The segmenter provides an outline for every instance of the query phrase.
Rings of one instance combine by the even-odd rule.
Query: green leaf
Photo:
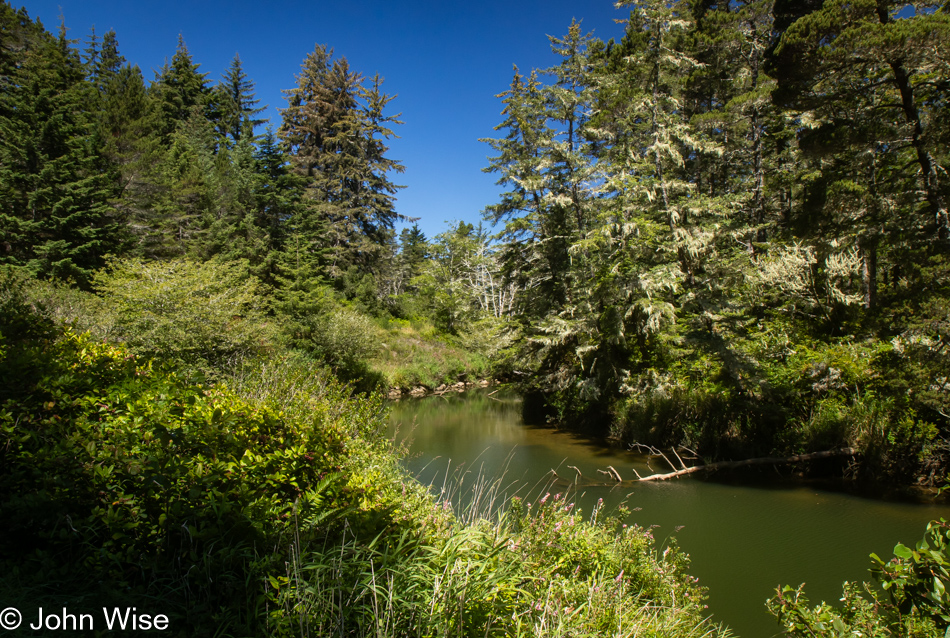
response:
[[[915,553],[910,549],[902,544],[898,543],[895,547],[893,551],[894,555],[900,558],[907,559],[912,559]]]

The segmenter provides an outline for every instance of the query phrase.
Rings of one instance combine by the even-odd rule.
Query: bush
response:
[[[3,324],[5,352],[34,352],[30,385],[7,393],[0,412],[0,566],[22,585],[64,597],[89,588],[78,583],[88,579],[102,600],[141,601],[158,598],[183,635],[255,631],[258,604],[264,601],[266,577],[284,572],[283,550],[297,540],[334,538],[346,512],[375,511],[377,500],[364,500],[362,490],[349,487],[344,470],[352,443],[377,429],[381,410],[379,400],[350,398],[348,389],[323,374],[318,393],[313,385],[288,416],[264,389],[256,402],[247,401],[223,385],[205,388],[117,347],[99,343],[67,330],[59,340],[50,339],[44,330],[16,331]],[[357,515],[350,527],[374,535],[386,526],[391,509],[383,505],[375,514]],[[10,301],[15,316],[43,326],[43,317]],[[256,385],[245,375],[243,389]]]
[[[950,525],[943,519],[928,524],[923,540],[913,550],[901,544],[895,546],[893,558],[888,563],[871,553],[874,567],[870,570],[880,589],[866,583],[861,587],[845,582],[841,609],[837,610],[824,603],[811,608],[802,587],[782,587],[766,605],[782,626],[786,636],[797,638],[819,636],[850,636],[926,638],[943,638],[950,628]]]
[[[11,288],[0,295],[0,371],[14,362],[26,381],[8,390],[0,407],[0,564],[5,575],[0,591],[10,601],[76,610],[113,604],[159,610],[171,618],[171,635],[519,636],[610,635],[715,636],[700,607],[701,592],[684,572],[685,557],[673,547],[656,549],[649,532],[604,519],[599,509],[585,519],[558,497],[541,499],[534,508],[514,501],[509,515],[467,509],[457,518],[450,503],[435,501],[422,486],[408,478],[380,433],[386,425],[384,403],[380,397],[356,396],[305,355],[290,353],[279,359],[245,359],[211,388],[186,380],[167,367],[56,326]]]
[[[272,344],[272,330],[263,317],[257,282],[246,274],[240,264],[211,262],[200,263],[183,260],[156,263],[131,259],[113,261],[108,271],[99,272],[94,279],[95,288],[112,308],[116,319],[116,333],[133,353],[195,367],[206,372],[223,369],[240,359],[269,349]]]

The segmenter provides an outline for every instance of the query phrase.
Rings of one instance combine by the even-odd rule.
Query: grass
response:
[[[406,528],[394,534],[361,541],[355,535],[323,546],[298,546],[293,549],[285,577],[275,584],[273,635],[390,637],[395,636],[461,636],[616,637],[651,636],[677,638],[728,637],[729,631],[708,621],[702,610],[702,593],[685,571],[688,559],[672,545],[660,552],[648,530],[624,526],[598,508],[585,515],[565,495],[537,492],[531,505],[526,498],[506,496],[516,487],[502,475],[493,479],[480,475],[467,487],[462,484],[463,474],[455,474],[444,482],[422,521],[422,533]],[[281,630],[292,618],[293,630],[285,635]]]
[[[12,294],[3,307],[3,372],[34,380],[0,410],[5,525],[0,552],[5,574],[0,594],[18,590],[54,609],[77,592],[95,593],[95,598],[167,611],[174,625],[169,635],[298,636],[651,636],[677,638],[727,635],[704,618],[701,590],[686,572],[687,558],[673,546],[659,549],[650,532],[604,515],[599,506],[585,516],[562,494],[547,494],[545,485],[531,487],[533,505],[506,475],[446,478],[438,496],[409,476],[400,464],[394,443],[380,435],[386,427],[386,403],[378,396],[358,396],[308,357],[293,354],[247,359],[210,386],[179,378],[172,369],[139,360],[124,349],[67,332],[55,340],[47,336],[49,319]],[[432,344],[417,328],[404,325],[386,329]],[[27,498],[45,499],[45,510],[25,506]]]
[[[489,359],[480,353],[452,342],[450,337],[439,335],[432,325],[424,322],[413,322],[392,320],[385,323],[381,346],[376,355],[369,360],[369,369],[381,375],[389,387],[408,388],[419,386],[434,388],[442,384],[487,377],[490,373]]]

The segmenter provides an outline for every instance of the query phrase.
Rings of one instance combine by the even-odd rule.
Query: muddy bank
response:
[[[480,379],[472,381],[460,381],[456,383],[448,384],[442,384],[434,388],[423,385],[414,386],[410,388],[394,387],[390,388],[387,394],[388,398],[392,400],[398,400],[404,398],[419,398],[431,395],[442,395],[448,393],[458,393],[474,388],[483,388],[498,384],[494,379]]]

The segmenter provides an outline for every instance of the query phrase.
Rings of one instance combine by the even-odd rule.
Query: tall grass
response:
[[[399,636],[617,636],[661,636],[678,637],[729,636],[729,631],[707,621],[701,608],[702,592],[685,572],[687,558],[672,545],[660,552],[648,530],[623,526],[597,506],[585,517],[565,495],[546,493],[547,484],[528,486],[507,478],[507,471],[494,477],[447,470],[441,481],[430,486],[436,494],[419,528],[406,527],[363,540],[355,534],[318,546],[296,546],[291,549],[285,577],[272,584],[271,631],[273,635],[394,637]]]

